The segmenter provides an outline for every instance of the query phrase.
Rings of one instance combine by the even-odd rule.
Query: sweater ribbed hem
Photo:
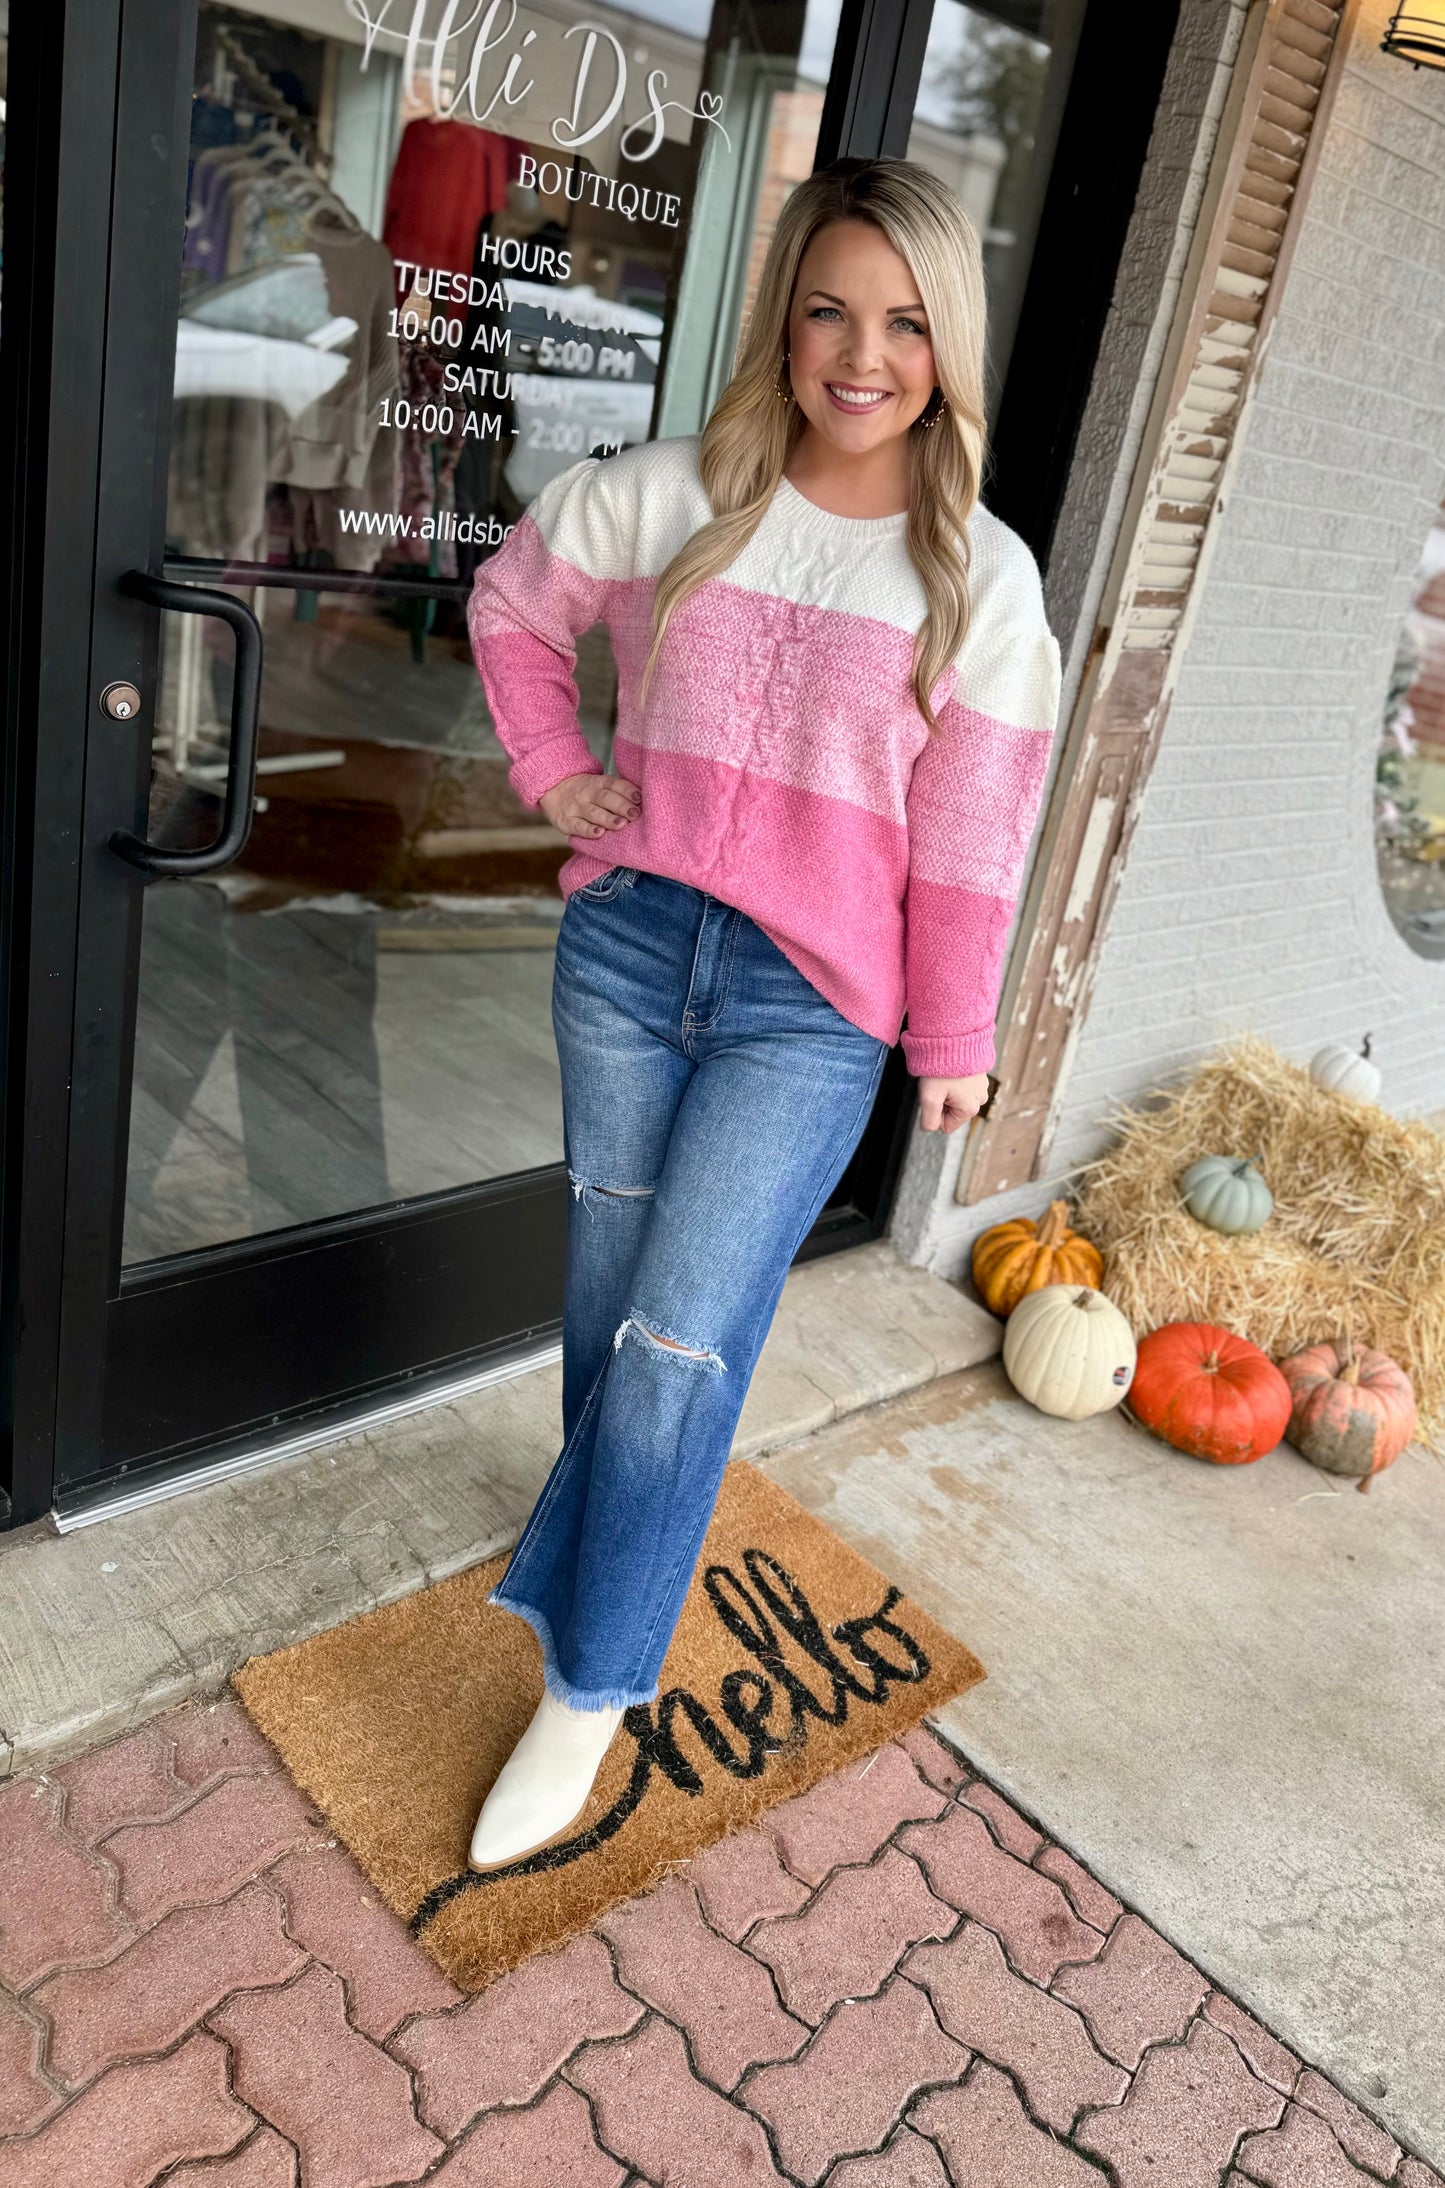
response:
[[[569,777],[581,773],[600,774],[604,771],[579,733],[570,733],[550,739],[515,761],[509,770],[509,780],[522,802],[533,809],[548,790]]]
[[[905,1029],[902,1035],[902,1045],[910,1073],[914,1076],[957,1078],[970,1077],[991,1071],[995,1061],[993,1029],[959,1035],[919,1036]]]

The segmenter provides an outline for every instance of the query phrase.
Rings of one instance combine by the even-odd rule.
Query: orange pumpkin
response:
[[[1282,1373],[1259,1347],[1228,1330],[1207,1324],[1178,1322],[1162,1325],[1139,1342],[1137,1363],[1125,1410],[1173,1447],[1216,1464],[1239,1464],[1254,1461],[1278,1444],[1290,1420],[1291,1391]]]
[[[1067,1227],[1068,1202],[1055,1198],[1038,1222],[1026,1217],[999,1223],[981,1233],[972,1250],[971,1271],[974,1287],[990,1310],[1005,1320],[1024,1295],[1052,1284],[1082,1285],[1095,1290],[1102,1288],[1102,1256],[1093,1244]]]
[[[1367,1347],[1354,1347],[1344,1338],[1316,1344],[1279,1362],[1293,1399],[1287,1437],[1312,1464],[1332,1473],[1355,1478],[1360,1491],[1367,1491],[1373,1475],[1393,1463],[1414,1435],[1417,1422],[1416,1398],[1408,1374],[1387,1353]]]

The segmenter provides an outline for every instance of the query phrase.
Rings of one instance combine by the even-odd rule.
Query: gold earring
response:
[[[925,432],[931,430],[948,406],[948,399],[939,388],[938,393],[940,398],[938,406],[931,416],[921,415],[919,422]]]
[[[793,401],[793,395],[790,387],[782,384],[781,375],[786,370],[789,360],[789,352],[785,351],[779,371],[775,376],[775,391],[778,396],[788,402]]]

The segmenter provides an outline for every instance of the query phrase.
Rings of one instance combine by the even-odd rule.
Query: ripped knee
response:
[[[569,1168],[567,1174],[574,1198],[591,1211],[596,1200],[619,1202],[649,1200],[654,1196],[655,1188],[652,1184],[605,1184],[580,1176]]]
[[[658,1329],[634,1313],[628,1315],[619,1326],[614,1337],[614,1352],[620,1348],[629,1330],[635,1331],[639,1339],[658,1354],[675,1356],[680,1362],[706,1368],[718,1374],[725,1372],[725,1363],[715,1350],[688,1342],[668,1332]]]

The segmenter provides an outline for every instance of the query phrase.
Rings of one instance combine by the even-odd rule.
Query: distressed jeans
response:
[[[548,1690],[575,1708],[623,1707],[657,1698],[661,1667],[694,1572],[748,1385],[792,1260],[855,1150],[875,1097],[888,1045],[847,1020],[745,914],[695,887],[618,865],[570,895],[561,920],[551,1005],[561,1070],[569,1196],[563,1338],[563,1446],[490,1601],[522,1615],[538,1634]]]

